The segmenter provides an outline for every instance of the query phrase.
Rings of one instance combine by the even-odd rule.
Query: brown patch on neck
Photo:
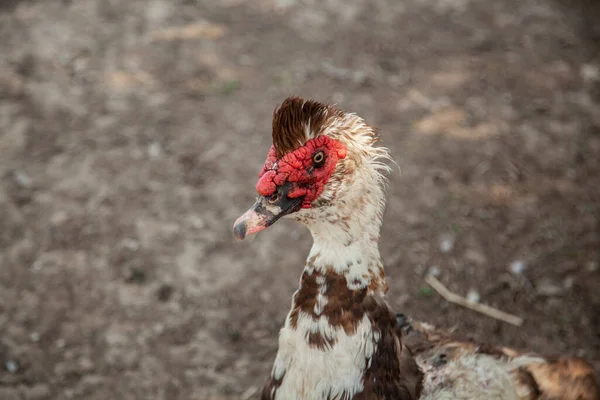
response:
[[[293,301],[294,306],[290,314],[290,321],[292,328],[296,329],[299,317],[301,312],[316,319],[322,316],[327,317],[330,325],[334,327],[342,327],[347,334],[354,334],[359,323],[363,317],[365,311],[362,304],[367,294],[367,287],[355,290],[349,289],[346,277],[329,269],[323,272],[318,270],[312,272],[305,270],[302,275],[300,288],[294,296]],[[319,314],[315,313],[315,307],[320,289],[328,301]],[[324,283],[317,283],[317,278]]]
[[[333,106],[324,104],[313,100],[305,100],[299,97],[288,97],[274,112],[272,134],[273,142],[278,158],[282,157],[287,153],[296,149],[301,146],[307,141],[306,134],[306,128],[308,124],[310,131],[315,135],[320,132],[329,117],[343,113]]]

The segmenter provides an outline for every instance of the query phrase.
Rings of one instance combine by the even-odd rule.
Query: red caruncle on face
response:
[[[302,208],[310,208],[313,201],[320,196],[325,185],[329,180],[339,159],[346,158],[346,148],[344,144],[327,136],[322,135],[310,140],[303,146],[285,155],[281,159],[277,160],[275,147],[271,147],[264,166],[260,174],[256,187],[258,193],[263,196],[268,197],[274,194],[279,186],[289,183],[290,187],[287,194],[289,198],[296,198],[304,196]],[[324,157],[324,161],[316,165],[312,157],[322,150]]]

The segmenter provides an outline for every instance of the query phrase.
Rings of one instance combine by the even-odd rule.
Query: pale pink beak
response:
[[[289,185],[285,184],[277,188],[277,191],[267,199],[263,196],[260,196],[254,205],[240,217],[235,222],[233,228],[234,235],[238,240],[242,240],[247,236],[263,230],[271,225],[284,216],[294,212],[300,209],[302,205],[304,197],[292,198],[288,198]]]
[[[241,216],[235,221],[233,229],[234,235],[236,239],[241,240],[245,239],[246,236],[253,234],[265,229],[267,227],[268,217],[266,214],[258,214],[256,210],[256,203],[253,207],[248,210]]]

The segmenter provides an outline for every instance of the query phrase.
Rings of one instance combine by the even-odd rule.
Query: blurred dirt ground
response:
[[[600,15],[595,2],[430,0],[305,0],[146,0],[2,1],[0,8],[0,399],[255,399],[276,353],[276,339],[310,244],[309,232],[289,221],[281,222],[247,242],[234,243],[230,230],[234,219],[252,204],[256,178],[269,146],[272,108],[291,93],[338,103],[379,127],[401,169],[392,174],[381,245],[390,281],[389,301],[399,311],[489,341],[545,353],[584,356],[600,368]],[[423,283],[423,275],[432,268],[452,290],[463,295],[475,290],[483,302],[526,318],[523,328],[513,327],[446,303]]]

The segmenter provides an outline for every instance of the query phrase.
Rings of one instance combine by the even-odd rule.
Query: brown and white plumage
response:
[[[515,399],[519,400],[548,399],[561,399],[596,400],[600,398],[600,391],[594,377],[594,370],[585,360],[573,357],[545,357],[530,353],[524,353],[505,347],[496,347],[459,338],[426,323],[412,321],[402,315],[399,319],[400,335],[404,344],[409,347],[419,367],[424,371],[423,394],[424,398]]]
[[[398,399],[598,399],[598,390],[592,370],[584,361],[573,359],[550,361],[538,357],[455,340],[448,334],[424,324],[404,321],[398,326],[395,315],[384,299],[387,287],[378,245],[382,215],[385,203],[384,186],[389,156],[386,148],[373,146],[378,140],[377,132],[359,117],[330,105],[289,97],[273,114],[273,145],[257,182],[258,200],[234,225],[234,232],[239,239],[266,228],[282,217],[292,218],[308,227],[314,240],[288,315],[279,337],[279,348],[270,378],[265,383],[262,399],[351,400]]]

